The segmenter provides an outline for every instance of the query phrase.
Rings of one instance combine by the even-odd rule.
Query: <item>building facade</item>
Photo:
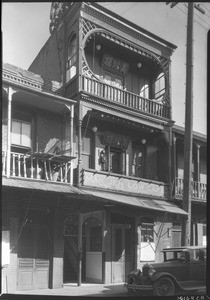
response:
[[[187,214],[182,208],[182,190],[183,178],[180,174],[183,169],[183,152],[178,140],[183,138],[183,129],[174,126],[174,122],[171,117],[171,80],[170,76],[171,56],[176,46],[133,24],[96,3],[80,2],[53,2],[51,10],[50,37],[27,71],[8,65],[3,66],[3,141],[2,145],[3,199],[3,234],[10,249],[9,260],[3,269],[4,287],[6,292],[38,288],[57,288],[70,281],[83,282],[114,283],[124,282],[128,273],[133,269],[141,267],[145,262],[160,262],[162,248],[174,246],[180,244],[180,224]],[[193,200],[193,229],[198,233],[193,234],[193,244],[201,244],[199,230],[205,230],[205,209],[206,201],[204,193],[206,168],[206,139],[196,134],[195,140],[203,148],[196,157],[196,177],[193,183],[199,193]],[[199,207],[200,215],[196,215]]]

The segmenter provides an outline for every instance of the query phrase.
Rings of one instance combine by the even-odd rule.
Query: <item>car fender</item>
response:
[[[167,277],[171,279],[174,283],[176,285],[180,287],[179,283],[178,282],[175,277],[171,274],[167,272],[161,272],[154,274],[152,278],[151,278],[153,282],[157,281],[159,278],[163,277]]]

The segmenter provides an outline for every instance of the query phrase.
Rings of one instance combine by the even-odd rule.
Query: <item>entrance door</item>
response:
[[[112,283],[118,283],[125,282],[127,276],[130,271],[131,260],[131,256],[130,249],[131,245],[130,241],[131,231],[129,227],[129,225],[113,225],[112,230]]]
[[[21,234],[18,247],[18,283],[17,290],[28,290],[33,289],[48,288],[49,284],[49,265],[50,249],[49,230],[45,225],[33,224],[26,224]]]

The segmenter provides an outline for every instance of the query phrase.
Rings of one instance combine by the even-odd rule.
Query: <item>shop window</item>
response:
[[[140,177],[140,178],[144,177],[144,159],[145,161],[144,147],[140,145],[138,146],[133,146],[132,157],[132,176],[136,177]]]
[[[77,39],[76,34],[73,34],[69,40],[68,47],[68,52],[67,65],[66,78],[66,82],[67,82],[71,79],[76,75],[76,69],[77,51]]]
[[[154,242],[153,224],[147,224],[142,223],[141,228],[141,242],[147,242],[149,243]]]

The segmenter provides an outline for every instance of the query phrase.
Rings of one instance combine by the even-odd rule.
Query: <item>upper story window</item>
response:
[[[149,86],[150,85],[146,84],[141,88],[140,92],[140,96],[144,98],[147,98],[148,100],[149,96]]]
[[[13,119],[12,122],[12,133],[11,140],[12,144],[30,148],[31,146],[31,123],[25,121]]]
[[[165,91],[165,77],[164,73],[163,73],[159,74],[159,75],[154,83],[154,97],[156,100],[161,98],[164,95]]]
[[[29,149],[27,148],[32,148],[32,117],[28,114],[27,114],[20,112],[16,112],[13,116],[12,120],[11,133],[11,142],[12,146]]]
[[[68,52],[67,65],[66,78],[66,82],[67,82],[76,75],[76,68],[77,50],[77,39],[76,34],[73,34],[70,38],[68,44]]]
[[[142,145],[135,145],[134,143],[133,147],[132,156],[132,176],[137,177],[144,177],[144,175],[145,153],[144,146]]]

